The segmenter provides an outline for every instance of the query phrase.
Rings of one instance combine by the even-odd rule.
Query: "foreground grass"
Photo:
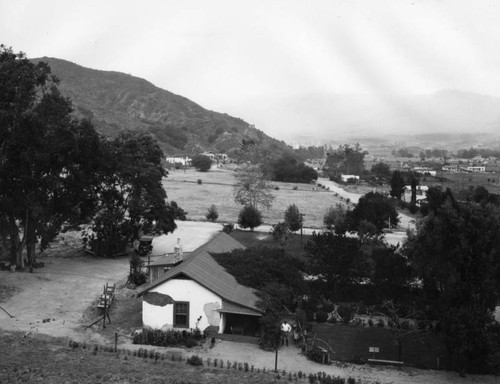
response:
[[[24,338],[21,333],[5,333],[0,336],[0,383],[40,382],[53,384],[64,383],[164,383],[178,384],[199,383],[275,383],[275,375],[270,373],[256,372],[248,372],[224,368],[206,367],[194,367],[183,361],[173,361],[161,356],[154,358],[137,357],[124,351],[118,353],[108,352],[90,345],[71,346],[68,340],[39,335]]]

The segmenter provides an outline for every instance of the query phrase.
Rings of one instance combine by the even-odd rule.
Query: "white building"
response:
[[[235,249],[244,249],[244,246],[225,233],[221,232],[213,239],[188,255],[181,263],[167,271],[156,280],[149,283],[138,291],[138,296],[143,296],[142,315],[144,326],[156,329],[193,329],[198,328],[202,331],[217,333],[239,333],[255,337],[258,327],[258,318],[262,315],[262,311],[256,307],[257,297],[253,289],[240,285],[233,276],[217,263],[210,253],[218,253],[229,252]]]

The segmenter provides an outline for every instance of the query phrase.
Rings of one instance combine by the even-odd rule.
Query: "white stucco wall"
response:
[[[222,308],[222,298],[192,280],[172,279],[152,289],[151,292],[156,292],[170,296],[175,301],[180,301],[189,302],[189,328],[193,329],[196,328],[197,319],[201,316],[198,326],[201,331],[210,326],[219,326],[219,333],[222,333],[224,328],[223,316],[216,310]],[[162,329],[173,328],[173,304],[168,304],[164,307],[149,304],[144,299],[142,307],[143,325],[156,329]]]

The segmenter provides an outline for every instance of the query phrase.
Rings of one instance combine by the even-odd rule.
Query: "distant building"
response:
[[[427,167],[415,167],[414,166],[413,171],[420,173],[424,175],[436,176],[437,172]]]
[[[430,187],[426,186],[417,185],[416,188],[416,205],[420,205],[421,201],[427,199],[427,193]],[[408,185],[403,188],[404,193],[402,197],[404,202],[411,202],[411,193],[412,195],[411,187],[412,186]]]
[[[486,171],[485,166],[469,166],[464,169],[468,172],[484,172]]]
[[[346,183],[350,180],[354,180],[359,181],[360,177],[357,175],[341,175],[341,180]]]
[[[166,157],[166,162],[174,164],[179,163],[183,165],[184,166],[189,166],[191,163],[192,159],[186,156],[184,157]]]

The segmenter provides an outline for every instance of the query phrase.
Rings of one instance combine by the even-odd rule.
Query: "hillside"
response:
[[[76,116],[90,119],[98,131],[107,136],[115,136],[122,130],[132,130],[151,133],[155,135],[166,154],[191,154],[207,150],[219,152],[234,153],[243,139],[251,139],[259,143],[264,143],[274,148],[277,152],[288,151],[288,145],[271,138],[243,120],[225,114],[207,110],[188,99],[157,87],[146,80],[122,73],[89,69],[61,59],[43,57],[31,60],[35,62],[42,61],[47,62],[56,76],[61,80],[60,87],[61,92],[72,100]]]

